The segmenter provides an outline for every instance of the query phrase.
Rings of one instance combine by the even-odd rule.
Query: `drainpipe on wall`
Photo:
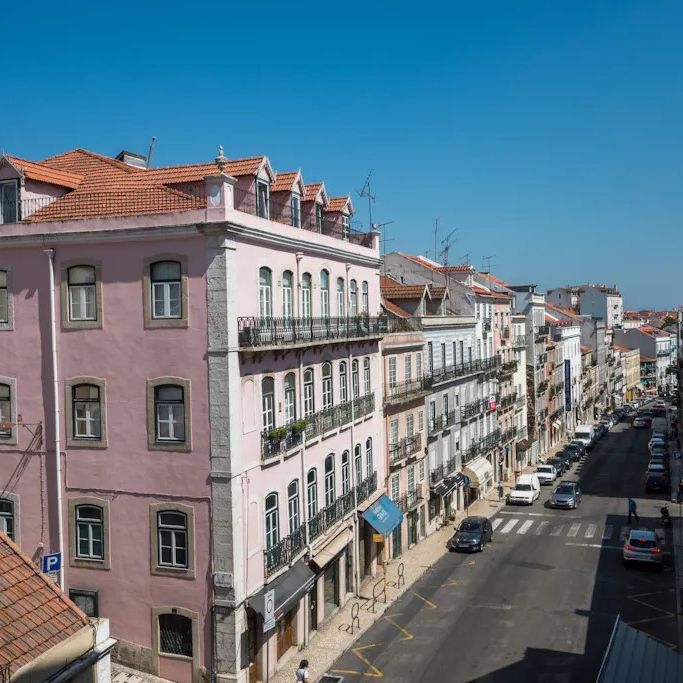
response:
[[[65,583],[64,579],[65,567],[63,547],[62,498],[61,449],[61,416],[59,394],[59,383],[57,354],[55,298],[54,256],[56,251],[52,248],[44,251],[48,255],[49,265],[49,293],[51,328],[51,350],[53,385],[54,415],[55,471],[57,498],[58,548],[61,557],[62,565],[59,584],[62,591],[64,591]]]

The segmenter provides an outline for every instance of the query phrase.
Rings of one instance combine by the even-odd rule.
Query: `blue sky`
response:
[[[123,148],[145,151],[152,135],[157,137],[155,165],[204,161],[214,157],[219,143],[230,157],[267,153],[276,169],[302,168],[307,183],[323,179],[332,195],[359,190],[370,168],[374,169],[374,221],[392,221],[387,248],[423,253],[433,250],[432,221],[439,216],[442,236],[458,228],[449,261],[457,264],[467,252],[475,266],[483,267],[483,256],[492,255],[492,271],[514,282],[537,282],[542,288],[587,281],[620,285],[628,307],[669,307],[682,303],[681,270],[683,63],[680,35],[683,4],[669,0],[447,2],[256,3],[145,1],[47,3],[38,0],[22,11],[23,2],[3,5],[4,62],[0,123],[0,148],[35,160],[77,146],[112,155]],[[367,206],[354,195],[358,220],[367,224]]]

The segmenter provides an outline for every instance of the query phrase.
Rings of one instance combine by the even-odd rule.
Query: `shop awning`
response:
[[[358,505],[357,508],[359,512],[363,512],[367,509],[382,495],[383,495],[381,490],[377,490],[367,499]]]
[[[448,495],[457,487],[465,483],[466,477],[459,473],[454,476],[446,478],[437,484],[433,489],[432,493],[436,496],[442,497]]]
[[[483,457],[477,457],[466,465],[463,469],[470,479],[470,486],[473,488],[479,488],[486,484],[493,476],[493,468],[489,461]]]
[[[377,532],[387,537],[403,520],[403,514],[396,504],[383,493],[362,515],[363,519],[369,523]]]
[[[265,612],[265,593],[271,590],[275,590],[275,618],[279,619],[290,610],[313,585],[315,581],[315,575],[302,559],[296,563],[286,572],[278,577],[268,584],[255,595],[248,598],[249,606],[264,617]]]
[[[345,529],[323,547],[316,551],[311,558],[310,562],[314,564],[317,569],[322,569],[341,552],[351,541],[353,537],[353,532],[349,529]]]

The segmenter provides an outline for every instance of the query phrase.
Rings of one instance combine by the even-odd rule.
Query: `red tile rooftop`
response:
[[[353,212],[351,202],[351,198],[348,196],[344,196],[342,197],[335,197],[329,198],[329,202],[325,209],[326,212],[340,212],[348,209],[349,214]]]
[[[400,318],[408,318],[413,317],[410,313],[406,311],[394,303],[386,299],[382,299],[382,305],[386,310]]]
[[[275,180],[271,186],[271,192],[286,191],[291,192],[294,188],[296,183],[301,180],[301,175],[300,171],[296,171],[292,172],[277,172]]]
[[[9,667],[10,675],[52,648],[78,632],[89,624],[86,616],[44,575],[37,571],[30,560],[4,533],[0,532],[0,626],[0,668]]]

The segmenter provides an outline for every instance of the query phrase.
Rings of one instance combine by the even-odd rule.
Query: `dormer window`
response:
[[[270,218],[270,187],[268,183],[264,181],[258,180],[256,182],[256,210],[257,216],[268,219]]]
[[[18,189],[16,180],[0,182],[0,224],[5,223],[15,223],[18,219]]]
[[[350,217],[347,215],[342,215],[342,239],[348,240],[350,235]]]
[[[316,204],[316,227],[318,232],[322,232],[323,224],[323,208],[322,204]]]
[[[293,227],[301,227],[300,195],[293,191],[291,198],[291,223]]]

